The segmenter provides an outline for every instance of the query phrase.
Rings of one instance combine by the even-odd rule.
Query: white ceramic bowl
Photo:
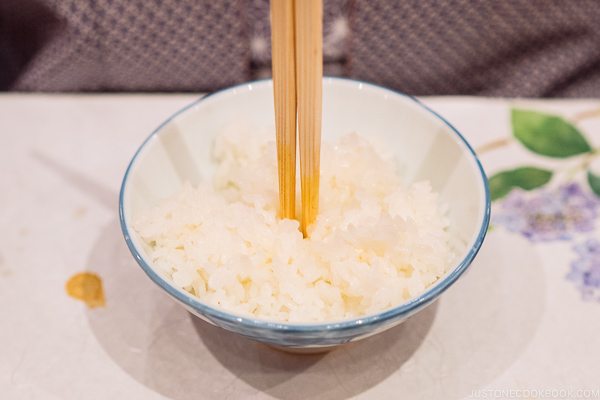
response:
[[[344,134],[355,131],[362,135],[375,137],[396,154],[408,181],[427,179],[449,207],[450,231],[454,248],[459,255],[447,274],[416,298],[383,312],[350,320],[315,324],[294,324],[255,319],[230,313],[207,304],[175,286],[155,269],[131,223],[140,212],[177,192],[186,180],[193,184],[212,173],[210,153],[214,137],[233,121],[251,126],[274,129],[272,81],[261,81],[244,84],[208,95],[178,112],[155,130],[135,154],[125,174],[120,195],[120,220],[125,239],[135,259],[151,279],[191,312],[210,323],[253,339],[292,350],[323,348],[357,340],[395,326],[430,304],[466,270],[479,250],[488,227],[490,200],[486,177],[472,149],[460,133],[441,117],[414,98],[377,86],[347,79],[325,78],[323,89],[323,115],[322,136],[324,140],[332,140]]]

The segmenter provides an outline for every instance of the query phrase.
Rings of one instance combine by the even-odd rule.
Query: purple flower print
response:
[[[518,232],[532,241],[542,241],[565,240],[570,239],[574,232],[591,232],[594,228],[594,221],[597,215],[600,202],[594,195],[583,190],[578,183],[570,183],[555,188],[543,189],[530,193],[520,190],[513,190],[505,199],[493,215],[493,223],[504,227],[513,232]]]
[[[574,283],[581,292],[583,299],[589,301],[596,301],[600,302],[600,241],[596,239],[589,239],[582,243],[575,245],[574,249],[579,257],[571,263],[571,271],[567,274],[566,278]]]

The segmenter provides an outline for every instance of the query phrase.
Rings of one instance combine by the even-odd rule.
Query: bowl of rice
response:
[[[278,189],[272,81],[251,82],[210,94],[185,107],[159,126],[135,153],[123,178],[119,207],[122,232],[132,255],[147,275],[181,305],[204,321],[254,340],[291,351],[322,351],[376,334],[397,325],[432,303],[464,273],[475,257],[485,237],[489,221],[490,199],[486,176],[473,150],[459,132],[440,116],[412,97],[377,86],[348,79],[325,78],[323,85],[323,111],[319,213],[304,239],[296,220],[278,218]]]

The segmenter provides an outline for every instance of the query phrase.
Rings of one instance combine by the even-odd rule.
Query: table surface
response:
[[[551,182],[528,193],[516,190],[493,204],[493,227],[471,269],[438,302],[400,326],[362,342],[323,355],[294,357],[237,337],[197,320],[165,295],[138,268],[124,244],[117,218],[118,192],[124,170],[137,147],[162,120],[198,96],[190,95],[79,95],[2,94],[0,102],[0,399],[70,399],[325,398],[388,398],[433,399],[534,397],[538,390],[558,398],[600,394],[600,246],[598,242],[600,202],[590,191],[584,168],[598,169],[597,153],[556,159],[537,154],[512,137],[511,108],[534,110],[561,116],[578,128],[592,147],[600,147],[600,100],[505,100],[465,97],[423,98],[424,102],[450,120],[481,153],[481,158],[488,175],[530,164],[553,172]],[[90,308],[65,293],[65,284],[72,275],[91,270],[101,277],[107,301],[104,307]]]

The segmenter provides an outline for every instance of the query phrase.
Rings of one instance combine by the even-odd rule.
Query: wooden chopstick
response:
[[[320,150],[321,134],[322,98],[322,0],[295,0],[295,26],[296,80],[298,131],[300,150],[300,167],[302,202],[301,229],[305,237],[307,236],[307,229],[316,218],[319,200]]]
[[[270,0],[272,47],[272,66],[277,145],[278,172],[279,186],[279,214],[281,218],[295,218],[296,148],[296,82],[295,57],[294,0]]]

